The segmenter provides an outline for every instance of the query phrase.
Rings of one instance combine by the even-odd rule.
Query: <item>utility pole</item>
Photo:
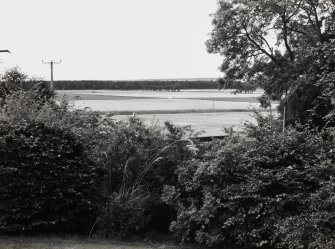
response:
[[[48,62],[44,62],[42,59],[42,63],[45,64],[50,64],[51,71],[51,75],[50,88],[52,90],[54,89],[53,74],[53,65],[56,64],[60,64],[61,62],[61,60],[56,62],[52,60]]]

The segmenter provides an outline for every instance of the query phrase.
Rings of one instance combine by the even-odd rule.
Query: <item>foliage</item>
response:
[[[164,182],[171,182],[175,180],[173,172],[177,164],[190,157],[191,153],[185,142],[174,143],[186,135],[184,130],[167,123],[165,131],[156,125],[151,126],[145,125],[140,119],[132,118],[126,122],[116,122],[112,116],[103,116],[97,113],[84,110],[77,110],[73,109],[70,102],[65,99],[44,101],[34,96],[39,96],[39,92],[35,90],[26,91],[18,90],[6,96],[6,102],[1,109],[0,122],[13,127],[24,127],[40,122],[50,129],[63,130],[73,135],[82,146],[86,156],[94,166],[102,169],[102,180],[96,185],[91,187],[97,188],[99,193],[95,205],[95,213],[99,221],[94,228],[95,233],[97,227],[100,235],[122,237],[130,237],[144,229],[155,229],[160,226],[163,230],[167,231],[171,216],[164,216],[160,215],[161,210],[171,210],[161,203],[159,196]],[[146,216],[138,210],[142,210],[146,214],[150,213],[150,216]],[[155,157],[159,153],[159,160]],[[50,159],[51,165],[54,160]],[[113,224],[108,221],[114,220]],[[136,213],[133,208],[137,209]]]
[[[155,126],[151,127],[146,125],[140,120],[132,117],[128,122],[117,122],[114,127],[104,127],[102,132],[91,149],[92,153],[90,158],[96,158],[98,163],[105,169],[105,175],[104,180],[100,186],[101,201],[99,214],[97,220],[98,233],[108,236],[115,236],[121,238],[129,238],[136,234],[140,234],[145,229],[152,228],[157,229],[154,224],[159,224],[161,230],[165,230],[163,224],[169,225],[171,217],[167,217],[160,215],[161,209],[168,209],[162,203],[159,197],[164,184],[168,182],[173,183],[175,179],[173,172],[177,165],[188,158],[192,155],[191,148],[185,145],[191,141],[182,140],[183,130],[168,124],[168,128],[171,133],[167,136],[163,134],[161,129]]]
[[[108,196],[106,196],[106,201],[105,205],[101,205],[101,209],[99,213],[99,217],[97,218],[96,223],[99,229],[97,234],[104,237],[116,237],[120,239],[125,239],[134,236],[146,226],[150,220],[150,216],[148,212],[148,208],[150,196],[148,192],[144,190],[138,189],[139,190],[134,190],[125,193],[121,192],[117,193],[117,192],[112,193]],[[94,227],[90,230],[93,231]]]
[[[0,212],[0,231],[4,232],[51,231],[69,231],[74,228],[78,231],[82,230],[92,218],[93,212],[93,188],[98,178],[97,170],[87,157],[80,143],[73,134],[60,129],[47,127],[42,123],[33,123],[17,126],[11,126],[2,121],[0,129]]]
[[[5,71],[2,75],[0,81],[0,106],[4,104],[8,96],[18,91],[22,91],[27,92],[32,91],[36,93],[33,97],[37,100],[42,100],[46,101],[51,99],[55,96],[54,92],[49,89],[47,82],[41,79],[34,77],[30,78],[17,67],[15,67]]]
[[[218,10],[213,16],[213,30],[207,44],[208,52],[213,53],[219,53],[224,56],[221,70],[224,74],[224,82],[238,82],[242,84],[260,84],[265,90],[268,98],[281,100],[280,110],[290,124],[299,121],[307,124],[313,115],[312,121],[317,126],[322,126],[326,123],[323,119],[333,108],[329,97],[324,96],[322,82],[333,78],[328,78],[334,72],[333,41],[335,37],[334,21],[335,13],[335,6],[334,1],[324,0],[317,1],[313,0],[258,0],[254,1],[242,0],[220,0],[218,4]]]
[[[88,191],[97,190],[94,201],[85,208],[85,203],[77,200],[78,195],[74,192],[74,196],[67,195],[68,199],[64,199],[70,204],[76,202],[87,213],[87,217],[83,217],[76,222],[66,212],[62,218],[64,225],[58,220],[53,227],[76,225],[81,221],[90,222],[91,215],[97,217],[96,223],[92,228],[92,232],[105,236],[113,236],[121,238],[131,237],[147,229],[156,229],[166,231],[174,213],[159,199],[164,183],[171,183],[176,180],[173,172],[177,164],[188,159],[192,155],[193,145],[187,146],[190,141],[183,140],[186,130],[179,128],[167,123],[165,131],[156,125],[151,126],[145,125],[140,119],[132,118],[126,122],[116,122],[112,116],[101,115],[87,110],[75,110],[69,101],[65,98],[45,98],[38,88],[23,89],[25,76],[16,80],[8,80],[10,86],[18,87],[5,94],[6,99],[0,110],[0,124],[8,128],[4,135],[29,132],[32,140],[32,144],[23,137],[22,147],[18,147],[15,151],[21,154],[20,160],[29,160],[26,164],[33,163],[36,167],[32,171],[43,178],[46,172],[42,170],[44,164],[48,164],[48,168],[54,169],[58,176],[57,182],[62,182],[64,188],[73,188],[71,179],[67,175],[67,169],[72,167],[76,169],[75,173],[82,174],[88,178],[82,179],[78,175],[77,180],[82,180],[85,186],[78,184],[78,191]],[[18,225],[17,230],[23,229],[34,231],[43,227],[53,228],[51,222],[35,226],[34,220],[27,220],[24,226]],[[47,133],[64,134],[65,138],[73,139],[72,144],[79,154],[72,153],[70,141],[55,138],[51,135],[43,135]],[[87,170],[101,168],[99,183],[95,181],[96,175],[86,176]],[[15,146],[18,138],[14,138],[3,145],[9,150]],[[24,75],[13,69],[7,78],[12,79]],[[11,179],[12,175],[4,167],[3,178]],[[17,209],[17,215],[21,220],[26,214],[21,209]],[[43,183],[33,179],[36,187],[44,188]],[[60,164],[64,164],[64,174],[58,172]],[[13,199],[20,197],[21,193],[15,194],[10,194]],[[52,155],[57,150],[60,156],[55,159]],[[37,146],[46,146],[51,145],[44,151]],[[38,202],[44,198],[46,203],[51,202],[42,195]],[[85,183],[90,177],[91,185]],[[4,230],[15,230],[12,226]],[[35,136],[40,143],[34,143]],[[168,215],[161,215],[162,209]],[[61,154],[66,152],[67,147],[69,155]],[[69,212],[73,212],[69,206]],[[83,168],[81,173],[80,164]]]
[[[216,80],[147,80],[149,81],[141,80],[136,81],[55,81],[54,84],[56,90],[100,90],[104,89],[105,90],[109,89],[110,90],[156,90],[160,91],[164,90],[171,91],[177,91],[181,89],[217,89],[218,85]]]
[[[260,86],[256,83],[252,83],[254,84],[248,83],[242,83],[238,81],[234,80],[229,80],[221,78],[218,81],[219,87],[225,89],[236,89],[236,93],[241,93],[243,92],[248,93],[252,93]]]
[[[166,185],[164,189],[163,200],[177,210],[177,218],[171,225],[171,229],[183,242],[192,241],[210,246],[226,244],[245,247],[310,248],[331,248],[334,242],[335,222],[333,210],[334,198],[333,194],[334,182],[334,140],[333,133],[328,130],[319,133],[301,126],[295,129],[291,128],[283,133],[275,120],[271,122],[263,120],[263,124],[259,126],[248,125],[247,129],[248,137],[240,138],[240,142],[210,143],[203,146],[199,155],[181,167],[177,168],[178,183],[173,185]]]

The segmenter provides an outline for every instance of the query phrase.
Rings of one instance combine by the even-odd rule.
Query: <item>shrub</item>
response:
[[[205,145],[201,154],[176,170],[178,177],[178,183],[174,185],[168,185],[164,187],[163,200],[177,210],[177,218],[171,225],[171,230],[184,242],[189,241],[205,244],[210,246],[227,244],[246,247],[267,247],[276,246],[282,248],[325,248],[334,244],[335,216],[333,212],[334,200],[333,190],[335,173],[334,138],[330,131],[319,132],[302,127],[295,129],[288,129],[285,133],[281,132],[276,124],[264,122],[261,126],[253,127],[249,126],[249,137],[243,138],[237,143],[225,142],[227,143]]]
[[[187,146],[191,141],[182,140],[183,131],[171,125],[168,127],[171,132],[168,136],[164,135],[161,128],[154,126],[147,126],[141,120],[132,118],[127,122],[117,122],[110,126],[102,127],[99,133],[95,138],[91,151],[92,158],[96,158],[96,162],[102,166],[105,170],[104,180],[100,186],[101,199],[100,210],[97,220],[96,226],[98,233],[107,236],[112,236],[122,238],[128,238],[141,233],[149,229],[156,229],[155,224],[160,226],[162,231],[162,224],[166,224],[166,231],[172,218],[169,216],[160,216],[161,210],[168,210],[159,198],[164,184],[175,182],[174,171],[178,165],[192,155]]]
[[[74,135],[63,130],[48,127],[41,123],[34,123],[13,127],[2,123],[0,129],[0,232],[51,231],[61,229],[66,232],[73,228],[79,229],[81,225],[86,224],[91,221],[93,213],[93,198],[92,191],[98,176],[97,170],[91,164],[84,152],[83,148]]]
[[[54,98],[55,94],[54,91],[50,90],[49,84],[45,80],[34,77],[30,78],[17,67],[15,67],[5,71],[1,76],[0,81],[0,107],[5,103],[8,96],[18,91],[22,91],[26,92],[33,91],[39,93],[33,96],[37,100],[42,100],[46,101]]]
[[[17,90],[7,96],[5,105],[1,108],[0,122],[5,123],[9,126],[25,128],[36,123],[40,123],[52,130],[60,130],[74,137],[78,143],[82,144],[83,153],[94,166],[102,169],[102,180],[94,187],[98,188],[96,212],[96,224],[92,226],[92,232],[105,236],[113,236],[121,238],[126,238],[150,229],[158,229],[162,231],[168,231],[168,227],[175,214],[160,198],[164,184],[176,182],[174,171],[177,165],[188,159],[192,154],[187,145],[190,141],[181,140],[185,135],[186,130],[178,128],[167,122],[165,130],[155,125],[145,125],[140,119],[132,118],[126,122],[118,122],[109,116],[103,116],[98,113],[82,110],[75,110],[67,100],[63,98],[59,103],[52,99],[45,101],[35,97],[39,95],[38,91],[32,90],[26,92],[22,90]],[[49,138],[45,138],[46,143],[50,142]],[[54,163],[51,159],[50,164]]]
[[[150,203],[150,192],[141,188],[136,189],[131,189],[127,192],[122,191],[110,193],[104,196],[105,202],[100,208],[99,216],[96,220],[96,224],[98,227],[97,235],[104,237],[112,237],[122,239],[130,238],[139,233],[150,221],[151,217],[148,211]],[[90,230],[93,231],[94,227]]]

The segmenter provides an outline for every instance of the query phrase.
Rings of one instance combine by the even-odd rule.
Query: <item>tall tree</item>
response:
[[[267,95],[273,99],[281,100],[280,108],[284,121],[293,122],[297,120],[305,122],[311,117],[310,113],[314,110],[314,123],[323,124],[323,118],[332,107],[328,99],[323,99],[323,109],[321,107],[319,98],[322,94],[322,86],[318,83],[325,69],[324,64],[329,63],[325,57],[324,44],[329,44],[335,37],[335,27],[334,23],[335,17],[335,0],[220,0],[218,4],[218,10],[213,16],[213,30],[210,38],[207,42],[207,48],[210,53],[219,53],[223,55],[223,62],[220,69],[224,74],[224,80],[229,81],[233,80],[243,83],[251,83],[256,82],[262,85]],[[326,69],[332,71],[332,66]]]

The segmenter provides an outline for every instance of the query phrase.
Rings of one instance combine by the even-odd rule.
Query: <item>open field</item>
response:
[[[80,93],[76,94],[68,93],[66,95],[69,100],[119,100],[140,99],[161,99],[164,97],[154,96],[150,97],[150,96],[116,96],[114,95],[96,94]],[[250,102],[257,103],[258,101],[256,97],[225,97],[192,97],[194,96],[186,98],[189,99],[209,100],[220,101],[224,101],[243,102]],[[167,97],[167,99],[171,99],[174,97]]]
[[[68,99],[74,101],[74,107],[83,109],[86,108],[96,111],[115,114],[115,120],[126,120],[130,114],[136,113],[137,117],[141,118],[147,123],[155,122],[162,126],[166,120],[178,125],[185,126],[191,125],[195,131],[204,131],[204,135],[212,136],[224,134],[223,127],[228,127],[232,126],[241,127],[245,121],[254,121],[251,117],[252,110],[260,108],[257,98],[263,94],[263,91],[259,89],[253,93],[232,95],[232,90],[219,90],[209,89],[197,90],[182,90],[178,92],[154,91],[132,90],[128,91],[116,90],[79,90],[57,91],[58,96],[67,96]],[[278,105],[274,102],[273,109]]]
[[[259,104],[257,98],[263,93],[262,89],[250,94],[240,94],[236,95],[232,94],[232,90],[183,90],[179,92],[153,91],[131,90],[132,91],[112,90],[69,90],[67,91],[57,91],[59,96],[67,96],[69,100],[73,100],[77,108],[84,108],[88,107],[94,111],[117,112],[127,111],[132,112],[145,112],[149,111],[159,113],[161,112],[174,111],[192,112],[204,110],[209,111],[225,111],[248,110],[255,108],[259,108]]]
[[[211,99],[216,98],[228,98],[232,99],[237,97],[241,99],[249,98],[253,101],[258,102],[256,98],[260,96],[263,92],[260,88],[251,94],[241,94],[233,95],[231,89],[220,90],[208,89],[199,90],[198,88],[193,90],[182,90],[178,92],[160,91],[155,91],[133,90],[126,91],[118,90],[75,90],[57,91],[58,95],[78,96],[82,95],[99,96],[117,96],[139,98],[162,98],[168,99],[172,98],[185,99],[200,99],[207,98]]]
[[[184,112],[189,112],[192,110],[220,110],[224,111],[245,110],[251,110],[254,108],[259,108],[259,104],[252,102],[244,102],[222,101],[205,100],[191,99],[120,99],[118,100],[75,100],[75,106],[78,108],[89,108],[95,111],[115,112],[124,111],[140,112],[143,111],[157,111],[158,114],[160,110],[161,111],[165,111],[172,110],[170,111],[180,110],[178,111],[184,110]]]
[[[57,238],[49,237],[51,238],[43,237],[45,238],[33,237],[0,237],[0,249],[155,249],[185,249],[198,248],[193,246],[185,246],[183,247],[172,244],[166,243],[143,243],[135,242],[131,243],[110,241],[104,240],[96,240],[81,238],[73,238],[65,239]]]

